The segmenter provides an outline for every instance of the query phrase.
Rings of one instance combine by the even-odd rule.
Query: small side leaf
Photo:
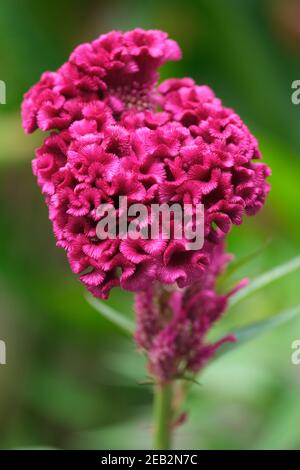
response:
[[[238,292],[235,296],[231,298],[230,302],[230,306],[233,306],[251,294],[274,281],[294,271],[300,267],[300,256],[298,256],[289,261],[270,270],[254,279],[248,286]]]
[[[243,267],[250,263],[251,262],[262,253],[271,242],[271,239],[267,239],[261,246],[254,251],[245,255],[240,258],[235,259],[231,262],[229,264],[224,273],[220,277],[222,285],[229,280],[232,276],[234,274]]]
[[[281,312],[266,319],[242,328],[236,330],[230,333],[236,337],[237,341],[233,343],[226,343],[218,352],[215,357],[217,358],[222,356],[226,353],[235,349],[241,345],[255,338],[264,333],[271,331],[277,327],[296,317],[300,312],[300,305],[294,307]]]
[[[86,294],[86,299],[89,304],[101,314],[101,315],[124,331],[125,333],[131,337],[134,333],[134,323],[127,318],[121,313],[111,307],[102,301],[96,298],[89,294]]]

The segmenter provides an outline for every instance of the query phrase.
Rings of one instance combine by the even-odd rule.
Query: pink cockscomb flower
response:
[[[269,189],[266,179],[270,172],[269,168],[257,160],[261,158],[256,140],[242,121],[233,110],[225,108],[209,87],[196,85],[190,78],[168,80],[158,86],[158,68],[168,61],[181,59],[179,46],[162,31],[137,29],[126,33],[112,32],[101,36],[94,41],[77,47],[63,66],[55,72],[45,72],[38,83],[26,93],[22,107],[23,127],[28,134],[38,128],[44,131],[52,131],[37,152],[33,164],[33,170],[46,200],[58,245],[66,250],[71,268],[94,295],[103,298],[107,297],[111,288],[120,285],[125,289],[136,291],[146,290],[151,283],[176,284],[181,288],[201,282],[204,273],[211,262],[212,245],[219,245],[234,224],[241,224],[244,214],[252,215],[261,208]],[[204,246],[198,250],[190,250],[187,239],[175,240],[171,233],[170,239],[146,240],[125,240],[117,236],[113,239],[99,240],[96,229],[100,217],[97,209],[100,204],[113,204],[118,211],[119,196],[126,196],[129,204],[143,203],[150,208],[152,204],[204,204]],[[175,316],[186,315],[188,293],[176,293],[176,302],[170,299],[170,305],[177,303]],[[207,299],[202,291],[203,302],[216,302],[216,310],[223,310],[224,298]],[[152,357],[164,338],[167,342],[169,333],[163,333],[154,341]],[[190,365],[201,361],[196,356],[190,359]],[[187,330],[193,325],[189,319]],[[170,334],[180,334],[173,329]]]
[[[211,262],[200,280],[184,290],[173,289],[165,290],[158,284],[151,285],[143,292],[136,294],[135,303],[136,320],[137,324],[135,338],[138,347],[147,353],[149,372],[161,383],[167,383],[173,380],[197,373],[215,354],[217,350],[223,343],[235,341],[235,337],[231,335],[226,336],[214,343],[206,342],[206,336],[215,322],[221,318],[227,307],[229,297],[248,283],[247,279],[242,280],[230,293],[219,295],[216,290],[217,277],[223,272],[230,258],[224,251],[222,243],[212,247]]]

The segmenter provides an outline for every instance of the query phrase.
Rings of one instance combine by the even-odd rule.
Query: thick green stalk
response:
[[[155,425],[154,434],[154,449],[159,450],[169,450],[171,447],[172,419],[172,384],[156,384],[154,391],[154,421],[155,419],[154,427]]]

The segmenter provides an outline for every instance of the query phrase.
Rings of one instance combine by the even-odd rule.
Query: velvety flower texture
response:
[[[81,45],[74,50],[69,59],[57,72],[45,72],[38,83],[26,93],[22,107],[23,127],[29,133],[38,128],[44,131],[52,131],[36,154],[33,169],[46,200],[58,245],[66,250],[72,270],[95,296],[105,298],[113,286],[121,285],[125,290],[140,291],[156,281],[166,284],[176,284],[181,288],[202,280],[204,271],[211,262],[211,245],[220,243],[233,224],[241,224],[244,213],[252,215],[262,207],[269,188],[266,178],[271,172],[263,163],[253,161],[261,158],[256,140],[233,110],[225,108],[209,87],[196,85],[190,78],[168,80],[157,86],[158,68],[169,60],[179,60],[181,53],[177,44],[160,31],[136,29],[127,33],[113,32],[101,36],[91,43]],[[119,196],[127,196],[129,205],[141,202],[149,206],[154,203],[205,204],[205,242],[202,250],[189,250],[187,239],[149,240],[99,240],[96,235],[96,225],[99,219],[96,209],[101,203],[111,203],[120,211],[118,204]],[[186,294],[176,293],[177,315],[186,307]]]
[[[137,323],[135,338],[138,346],[147,353],[149,372],[157,378],[162,384],[184,376],[188,373],[195,374],[212,358],[219,347],[226,342],[234,342],[236,338],[232,335],[226,336],[212,344],[206,342],[206,335],[216,321],[220,318],[227,308],[228,298],[247,283],[247,279],[240,282],[232,291],[225,295],[218,294],[216,290],[216,281],[218,276],[225,268],[231,257],[224,252],[223,243],[212,246],[211,257],[211,263],[197,282],[187,288],[180,290],[174,288],[166,290],[159,284],[153,284],[146,290],[135,295],[135,308]]]

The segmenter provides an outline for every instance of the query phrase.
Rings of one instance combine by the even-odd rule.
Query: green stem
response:
[[[171,438],[172,416],[172,384],[156,384],[154,392],[154,417],[155,421],[154,440],[154,450],[169,450],[171,447]]]

